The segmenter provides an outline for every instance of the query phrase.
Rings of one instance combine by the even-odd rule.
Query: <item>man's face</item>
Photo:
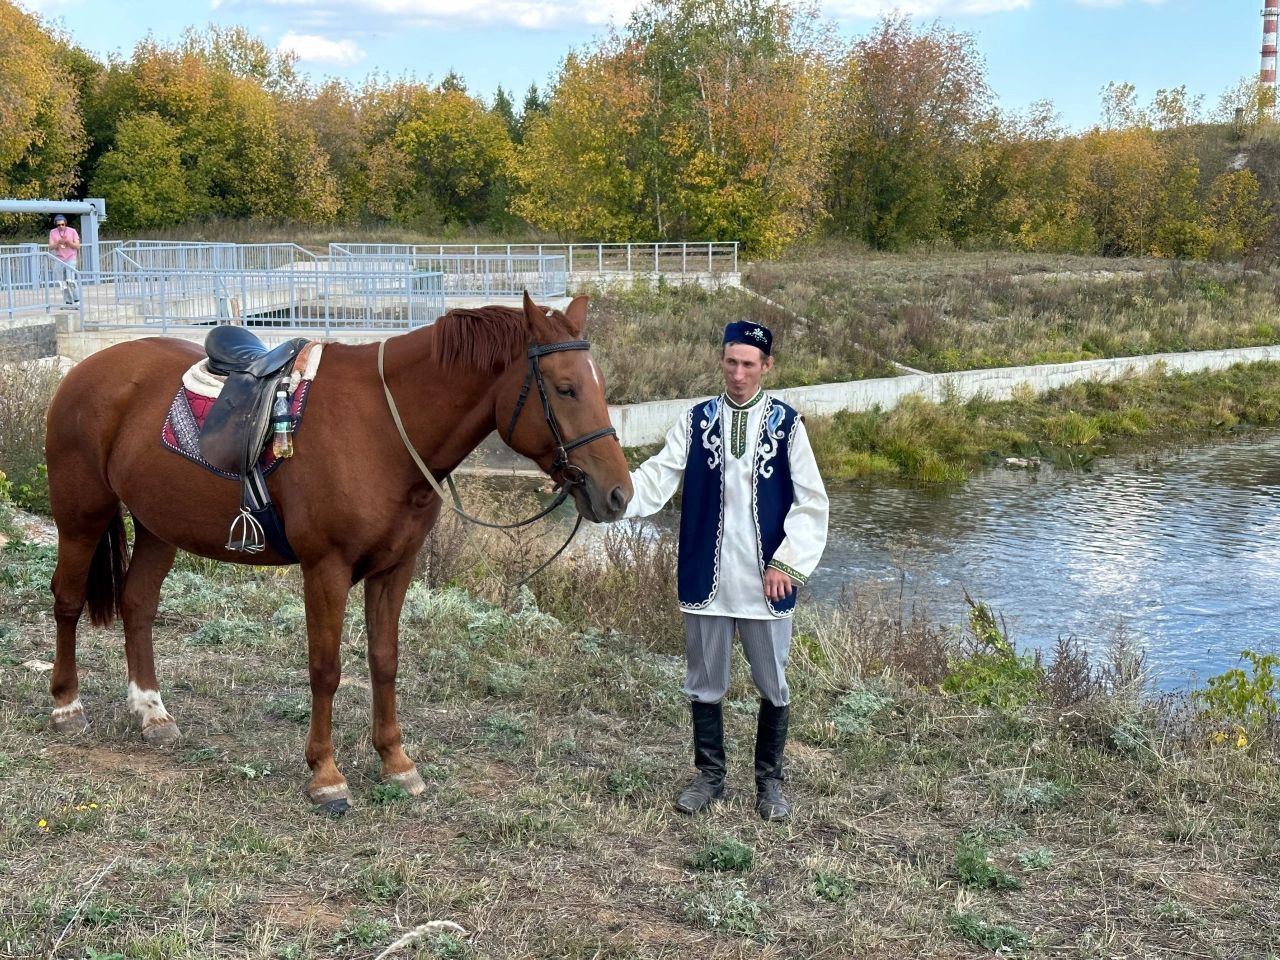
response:
[[[764,354],[758,347],[739,343],[731,343],[723,347],[721,363],[727,394],[736,403],[746,403],[759,391],[763,375],[772,368],[773,358]]]

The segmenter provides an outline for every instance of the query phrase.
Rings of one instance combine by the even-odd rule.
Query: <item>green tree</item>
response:
[[[394,144],[410,161],[417,176],[417,194],[425,202],[421,215],[427,219],[431,210],[445,223],[476,223],[503,212],[501,203],[494,207],[495,186],[506,177],[512,146],[506,123],[481,102],[455,86],[443,86],[421,92],[414,98],[410,116],[398,127]]]
[[[995,119],[983,64],[971,36],[934,25],[919,31],[908,17],[896,15],[883,18],[872,35],[855,41],[838,76],[838,101],[835,129],[839,134],[828,189],[828,203],[837,227],[877,248],[897,249],[945,237],[969,218],[979,191],[983,153],[981,145]]]
[[[91,194],[110,198],[110,216],[114,229],[126,231],[177,223],[187,216],[192,206],[183,165],[180,129],[153,112],[130,115],[118,125],[114,147],[101,158],[90,186]]]

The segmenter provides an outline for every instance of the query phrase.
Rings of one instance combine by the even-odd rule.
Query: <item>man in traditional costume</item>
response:
[[[755,751],[756,809],[764,820],[784,819],[791,810],[782,788],[790,699],[785,676],[797,590],[817,567],[827,536],[828,500],[801,417],[792,407],[761,390],[761,379],[773,366],[771,331],[759,324],[740,320],[725,327],[721,363],[726,392],[692,407],[668,432],[663,450],[632,472],[634,494],[625,516],[646,517],[660,510],[683,482],[678,555],[678,589],[685,629],[687,671],[684,689],[691,705],[696,776],[675,800],[676,809],[687,814],[704,809],[724,794],[726,772],[721,704],[730,683],[730,659],[735,631],[741,640],[760,699]]]

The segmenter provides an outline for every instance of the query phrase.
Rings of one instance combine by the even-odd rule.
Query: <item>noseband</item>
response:
[[[616,435],[616,430],[610,426],[593,431],[566,443],[551,405],[540,365],[540,358],[548,354],[573,350],[590,350],[590,341],[578,340],[542,345],[533,340],[527,352],[528,368],[506,432],[506,442],[510,445],[518,419],[527,400],[531,385],[536,382],[546,424],[555,442],[555,457],[547,473],[554,479],[559,474],[557,494],[550,504],[535,516],[515,523],[505,524],[489,522],[469,514],[463,508],[451,474],[445,476],[452,500],[451,509],[465,520],[477,525],[497,529],[512,529],[526,526],[547,516],[565,502],[574,488],[587,485],[586,473],[568,460],[570,452],[595,440]],[[378,369],[390,412],[403,443],[417,467],[443,501],[447,502],[443,490],[410,442],[385,377],[384,362],[386,340],[379,342]],[[521,580],[516,586],[522,585],[546,567],[566,549],[578,531],[583,517],[579,514],[573,529],[565,543],[540,566]]]

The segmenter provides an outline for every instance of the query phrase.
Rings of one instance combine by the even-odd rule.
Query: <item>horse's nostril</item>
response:
[[[627,501],[621,486],[615,486],[610,493],[608,499],[609,505],[612,510],[616,512],[620,512],[625,509]]]

